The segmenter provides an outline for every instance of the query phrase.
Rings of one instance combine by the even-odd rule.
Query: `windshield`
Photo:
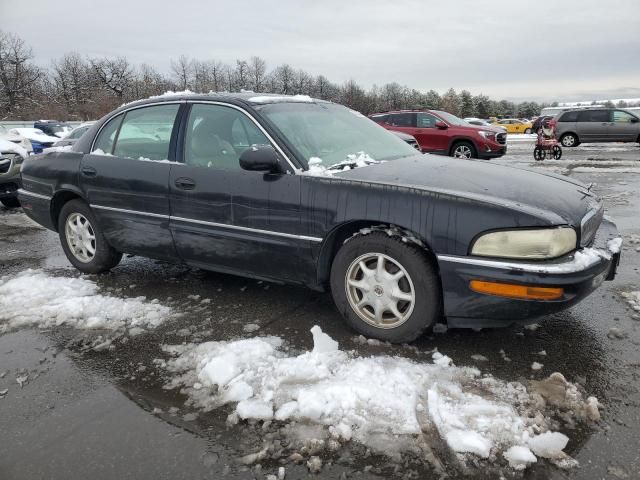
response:
[[[434,111],[434,112],[448,123],[452,125],[463,126],[468,125],[468,122],[464,121],[464,120],[444,111]]]
[[[310,159],[314,158],[314,162],[320,160],[326,168],[354,157],[371,159],[377,161],[386,161],[416,155],[416,149],[363,115],[343,106],[327,103],[275,103],[255,107],[267,117],[289,142],[308,167]]]

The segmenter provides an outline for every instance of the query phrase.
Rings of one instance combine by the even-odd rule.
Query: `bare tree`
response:
[[[171,60],[171,71],[175,81],[179,89],[184,91],[192,87],[193,81],[194,65],[192,60],[185,55],[181,55],[177,60]]]
[[[249,64],[244,60],[236,60],[236,67],[233,75],[234,79],[233,90],[237,90],[237,91],[249,89]]]
[[[0,31],[0,101],[7,113],[12,113],[19,109],[26,101],[33,100],[33,90],[37,83],[43,77],[43,71],[29,62],[33,57],[31,48],[27,47],[22,39],[12,34]]]
[[[285,64],[276,68],[273,73],[274,79],[274,93],[289,94],[293,92],[295,72],[292,67],[287,64]]]
[[[96,83],[92,80],[95,78],[91,69],[91,65],[86,61],[76,52],[72,52],[64,55],[61,59],[52,62],[52,70],[51,81],[54,88],[55,98],[62,102],[70,114],[77,115],[84,119],[88,118],[89,111],[87,106],[92,100],[92,94],[96,87]]]
[[[262,92],[264,89],[266,77],[266,62],[261,57],[253,56],[249,61],[248,67],[249,79],[249,85],[251,89],[255,92]]]
[[[130,87],[133,79],[133,70],[124,56],[113,59],[107,58],[95,58],[89,60],[94,72],[102,86],[120,99],[124,97],[127,88]]]
[[[298,69],[295,73],[293,80],[293,93],[298,94],[310,94],[312,85],[312,77],[308,73],[301,69]]]

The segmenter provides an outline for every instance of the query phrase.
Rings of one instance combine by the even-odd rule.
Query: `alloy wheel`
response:
[[[562,145],[566,147],[571,147],[574,145],[576,141],[574,136],[572,135],[565,135],[562,139]]]
[[[71,252],[77,260],[84,263],[88,263],[92,261],[95,256],[96,250],[96,240],[95,233],[91,224],[87,218],[80,213],[74,212],[69,215],[65,224],[65,234],[68,246]]]
[[[381,253],[366,253],[355,259],[348,268],[345,277],[345,289],[347,298],[351,307],[363,321],[377,328],[386,329],[396,328],[406,322],[413,311],[415,304],[415,290],[412,280],[407,271],[401,264],[389,256]]]
[[[456,158],[465,158],[467,159],[472,158],[472,152],[470,148],[466,145],[460,145],[454,149],[453,156]]]

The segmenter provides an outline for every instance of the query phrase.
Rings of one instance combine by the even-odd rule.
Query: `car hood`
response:
[[[600,200],[582,183],[566,177],[546,172],[539,172],[477,160],[466,160],[434,155],[425,154],[408,157],[338,173],[336,177],[353,180],[374,182],[408,187],[440,193],[510,208],[536,217],[551,225],[568,224],[578,228],[582,219],[590,210],[600,207]]]

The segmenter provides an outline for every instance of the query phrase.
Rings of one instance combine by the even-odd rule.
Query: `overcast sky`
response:
[[[215,59],[230,63],[256,55],[265,58],[270,69],[283,62],[339,83],[351,78],[368,87],[394,81],[422,90],[468,89],[475,94],[484,93],[495,98],[568,101],[607,98],[640,97],[640,0],[489,1],[485,0],[278,0],[267,1],[229,0],[111,0],[107,1],[67,0],[0,0],[0,28],[16,33],[32,46],[38,63],[45,66],[65,52],[74,50],[89,56],[125,56],[134,63],[148,63],[167,73],[170,59],[183,54],[200,59]]]

